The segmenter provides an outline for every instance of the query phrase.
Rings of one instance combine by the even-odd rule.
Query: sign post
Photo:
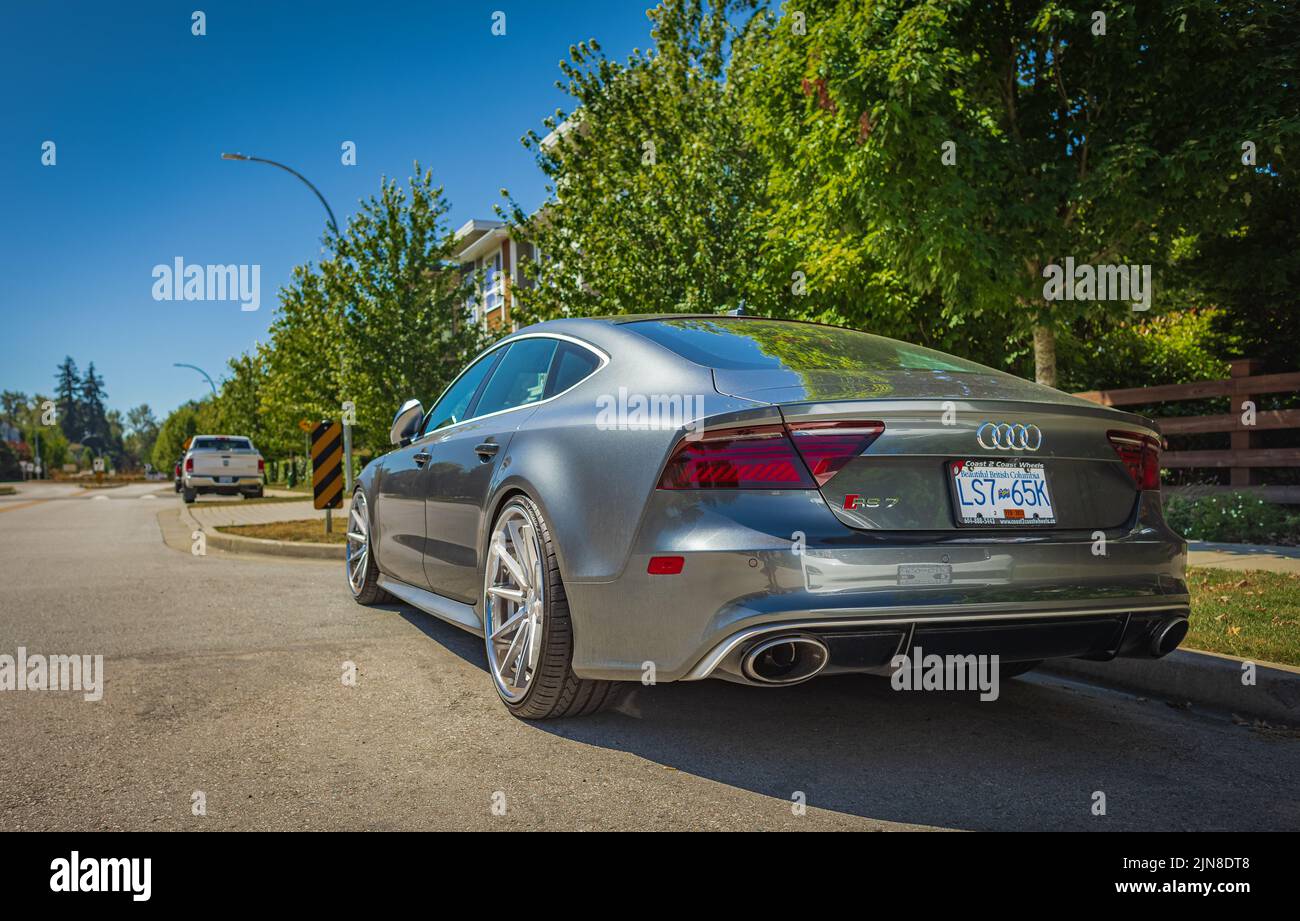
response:
[[[343,433],[340,423],[326,420],[322,422],[313,429],[310,436],[310,453],[312,464],[313,508],[326,510],[325,533],[332,533],[332,521],[331,510],[342,506],[344,483],[342,467],[343,451]]]

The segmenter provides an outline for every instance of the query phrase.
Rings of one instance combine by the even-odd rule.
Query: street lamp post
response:
[[[196,371],[202,375],[211,388],[214,398],[217,394],[217,389],[211,377],[202,369],[192,364],[178,363],[173,363],[173,367],[178,367],[189,368]]]
[[[263,163],[277,167],[291,174],[305,184],[316,196],[327,211],[330,228],[336,240],[340,235],[333,211],[323,195],[309,180],[291,167],[276,161],[240,153],[230,153],[222,152],[221,159],[226,160]],[[343,418],[343,452],[345,484],[345,491],[350,499],[353,486],[352,465],[352,438],[351,425],[345,412]],[[340,368],[342,385],[342,376],[345,372],[342,345],[340,341]],[[342,412],[342,395],[340,395],[340,412]]]

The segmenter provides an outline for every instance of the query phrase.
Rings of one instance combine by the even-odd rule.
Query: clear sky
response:
[[[319,258],[326,213],[307,188],[287,174],[267,165],[221,161],[222,150],[254,154],[290,164],[322,189],[342,225],[361,197],[377,192],[382,175],[406,180],[415,159],[431,169],[451,201],[453,226],[471,217],[491,218],[503,186],[530,208],[541,202],[545,182],[519,137],[569,100],[554,84],[570,44],[594,36],[615,59],[649,45],[648,0],[429,0],[425,2],[229,0],[91,2],[7,1],[0,5],[0,310],[0,389],[50,393],[57,362],[71,354],[83,371],[92,360],[105,379],[111,409],[148,402],[159,416],[208,390],[199,374],[171,364],[194,363],[219,378],[227,360],[265,337],[280,289],[294,265]],[[187,263],[261,265],[261,309],[244,313],[234,301],[154,301],[152,268],[180,257]],[[341,165],[341,144],[356,142],[357,166]],[[207,35],[191,35],[191,13],[205,11]],[[42,166],[42,144],[55,142],[56,166]],[[505,36],[491,34],[495,11],[505,12]]]

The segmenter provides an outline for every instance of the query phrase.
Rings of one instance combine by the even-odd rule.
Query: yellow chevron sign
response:
[[[312,462],[313,503],[315,509],[341,508],[344,482],[342,467],[342,425],[337,422],[323,421],[311,432],[310,447]]]

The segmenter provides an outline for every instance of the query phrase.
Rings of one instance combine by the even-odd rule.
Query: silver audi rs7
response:
[[[587,714],[611,703],[625,682],[724,679],[760,686],[790,685],[821,675],[886,671],[894,656],[920,646],[927,655],[999,655],[1003,676],[1021,673],[1046,658],[1165,655],[1187,631],[1186,544],[1163,520],[1159,487],[1159,435],[1153,423],[940,352],[860,332],[810,323],[727,316],[664,315],[551,321],[517,331],[478,356],[426,411],[416,399],[402,405],[391,428],[394,450],[368,464],[358,479],[349,519],[346,570],[352,594],[363,605],[396,598],[483,637],[489,676],[506,707],[522,718]]]

